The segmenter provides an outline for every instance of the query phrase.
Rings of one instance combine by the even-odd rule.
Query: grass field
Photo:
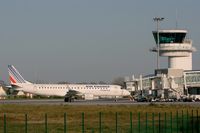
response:
[[[155,131],[162,130],[163,128],[158,127],[158,121],[161,121],[162,125],[167,124],[164,126],[169,127],[170,125],[170,116],[172,112],[173,123],[172,127],[174,132],[178,122],[178,126],[186,126],[189,124],[184,120],[180,118],[186,118],[187,111],[190,120],[192,116],[198,119],[198,113],[200,109],[200,106],[180,105],[174,105],[150,104],[148,105],[86,105],[47,105],[0,105],[0,133],[4,133],[5,127],[7,132],[8,133],[21,133],[25,132],[25,114],[27,114],[27,123],[28,133],[42,133],[46,132],[46,130],[50,133],[64,133],[64,113],[66,113],[66,128],[67,133],[75,133],[84,131],[89,133],[94,132],[99,132],[101,125],[101,131],[105,133],[109,133],[116,132],[116,129],[120,133],[128,133],[132,127],[135,132],[145,132],[145,127],[152,131],[152,122],[153,122],[152,118],[154,114],[155,126]],[[132,115],[132,119],[130,119],[130,115]],[[165,131],[168,132],[169,128]],[[100,116],[100,111],[101,113],[101,119]],[[115,115],[117,111],[117,116]],[[130,128],[131,122],[132,126]],[[6,128],[4,125],[6,124]],[[6,122],[5,121],[6,116]]]

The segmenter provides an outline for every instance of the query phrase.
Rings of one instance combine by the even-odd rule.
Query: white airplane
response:
[[[90,84],[36,84],[25,80],[13,65],[8,65],[9,78],[11,83],[11,86],[17,90],[38,95],[49,96],[58,96],[65,97],[65,100],[63,101],[67,102],[73,100],[73,97],[77,95],[78,96],[82,96],[87,100],[91,100],[95,98],[106,97],[110,97],[114,98],[126,96],[130,96],[130,92],[124,89],[121,89],[121,86],[116,85],[112,85]]]

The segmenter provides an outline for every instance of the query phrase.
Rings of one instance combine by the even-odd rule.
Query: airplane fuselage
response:
[[[60,96],[62,97],[66,95],[69,91],[70,90],[78,92],[78,94],[83,95],[90,94],[96,97],[111,96],[126,96],[130,94],[125,90],[121,89],[121,86],[115,85],[105,85],[87,84],[33,84],[21,83],[19,84],[15,84],[20,87],[16,89],[18,90],[22,90],[22,91],[34,94],[48,96]]]

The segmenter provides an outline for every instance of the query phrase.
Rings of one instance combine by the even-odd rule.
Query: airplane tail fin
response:
[[[31,83],[27,81],[26,81],[17,70],[13,65],[8,65],[9,79],[11,84],[22,83]]]

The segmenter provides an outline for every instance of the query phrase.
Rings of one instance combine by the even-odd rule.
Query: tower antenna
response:
[[[176,8],[176,30],[178,27],[178,12]]]

